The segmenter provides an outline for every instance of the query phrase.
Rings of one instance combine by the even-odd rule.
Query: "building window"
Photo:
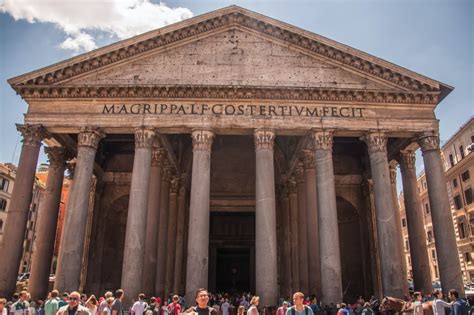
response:
[[[9,180],[4,178],[0,178],[0,190],[7,192],[8,192]]]
[[[463,205],[462,204],[461,196],[459,194],[455,196],[454,195],[454,199],[455,209],[457,210],[461,209]]]
[[[472,258],[471,259],[471,254],[468,252],[467,252],[463,255],[466,257],[464,257],[466,262],[468,263],[471,262]]]
[[[425,180],[423,183],[423,187],[425,191],[427,189],[427,185]]]
[[[436,252],[433,248],[431,251],[431,255],[433,260],[436,260]]]
[[[470,177],[469,170],[467,170],[461,174],[461,177],[463,181],[467,181]]]
[[[464,222],[460,222],[462,223],[458,223],[459,238],[461,239],[465,239],[466,238],[466,234],[464,228]]]
[[[3,230],[3,222],[4,224],[3,220],[0,220],[0,234]]]
[[[465,156],[464,152],[464,148],[462,144],[459,148],[460,154],[461,155],[461,159],[463,159]]]
[[[452,154],[450,154],[449,157],[450,163],[452,168],[455,164],[454,159],[454,158]]]
[[[6,211],[7,205],[7,200],[6,200],[2,198],[0,198],[0,211]]]
[[[473,201],[472,188],[469,188],[464,191],[465,199],[467,205],[471,204]]]
[[[433,242],[433,232],[430,230],[428,230],[427,233],[427,239],[429,243]]]
[[[408,239],[405,239],[405,250],[408,251],[410,250],[409,243]]]
[[[429,214],[430,212],[430,210],[429,203],[425,203],[425,214]]]
[[[402,218],[402,227],[405,228],[407,224],[406,222],[406,218]]]
[[[453,179],[452,183],[454,188],[456,188],[458,185],[457,178],[456,178],[454,179]]]

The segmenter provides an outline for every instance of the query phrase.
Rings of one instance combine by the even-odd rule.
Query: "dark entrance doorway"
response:
[[[209,289],[213,292],[226,292],[230,293],[251,292],[255,292],[255,214],[252,212],[211,212],[209,255]]]
[[[237,292],[250,292],[250,248],[218,248],[216,255],[216,288],[217,292],[228,292],[232,293]]]

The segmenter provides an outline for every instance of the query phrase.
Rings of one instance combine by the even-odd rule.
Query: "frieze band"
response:
[[[129,114],[156,115],[215,115],[219,116],[224,115],[251,116],[295,116],[318,117],[362,118],[364,115],[365,108],[357,107],[317,106],[273,105],[257,105],[249,104],[245,105],[223,104],[188,104],[156,103],[152,104],[148,103],[137,103],[133,104],[104,104],[102,114],[116,114],[120,115]]]

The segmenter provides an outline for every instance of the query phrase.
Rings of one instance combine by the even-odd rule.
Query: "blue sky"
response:
[[[283,21],[351,46],[455,87],[454,91],[437,107],[436,114],[440,121],[441,140],[447,140],[474,112],[473,92],[474,85],[474,1],[464,0],[355,0],[272,1],[268,0],[238,1],[166,1],[166,5],[170,10],[143,18],[139,15],[144,11],[149,15],[155,11],[149,9],[122,12],[123,16],[112,16],[114,11],[107,9],[111,2],[125,2],[133,4],[136,0],[109,0],[91,8],[92,0],[68,1],[74,7],[57,9],[60,0],[49,0],[35,1],[43,4],[38,16],[28,16],[25,8],[36,0],[0,0],[0,127],[1,139],[0,162],[12,162],[17,163],[21,147],[20,138],[13,124],[22,122],[27,105],[7,84],[7,79],[65,59],[78,54],[71,43],[92,47],[99,47],[109,44],[151,25],[161,25],[180,16],[197,15],[234,4]],[[121,25],[131,24],[136,28],[115,30],[109,27],[114,23]],[[74,28],[62,22],[75,20]],[[12,17],[11,12],[24,18],[16,20]],[[422,169],[422,161],[418,158],[418,170]],[[157,8],[158,2],[152,1],[151,6]],[[39,161],[46,161],[43,153]],[[51,17],[55,11],[59,15]],[[30,23],[25,18],[36,22]]]

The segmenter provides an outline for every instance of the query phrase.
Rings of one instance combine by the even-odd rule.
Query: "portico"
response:
[[[41,139],[50,147],[65,147],[76,156],[76,167],[61,247],[55,286],[61,290],[83,289],[94,294],[123,286],[129,301],[143,291],[148,295],[185,294],[188,302],[197,288],[230,286],[226,290],[238,290],[237,282],[244,278],[261,298],[261,305],[275,306],[279,297],[301,289],[329,304],[370,294],[402,297],[407,290],[397,216],[390,179],[389,162],[400,159],[400,153],[422,147],[427,175],[435,233],[443,289],[463,290],[454,234],[448,223],[449,208],[439,155],[438,123],[433,110],[453,88],[334,41],[238,7],[232,6],[137,36],[8,81],[29,105],[22,130],[25,139],[17,178],[32,180]],[[0,266],[0,295],[9,295],[14,288],[20,243],[6,242],[1,249],[13,258]],[[18,214],[10,217],[20,226],[26,223],[24,199],[32,191],[16,184],[13,199],[17,198]],[[93,176],[102,187],[90,212],[88,207]],[[22,233],[9,229],[7,220],[4,238],[16,239]],[[48,255],[34,257],[33,262],[47,263]],[[230,272],[222,277],[228,282],[219,282],[217,271]],[[229,269],[218,267],[219,261],[235,265]],[[414,214],[410,229],[420,229]],[[86,237],[93,246],[84,247]],[[33,134],[23,130],[42,130]],[[403,186],[412,184],[408,178]]]

